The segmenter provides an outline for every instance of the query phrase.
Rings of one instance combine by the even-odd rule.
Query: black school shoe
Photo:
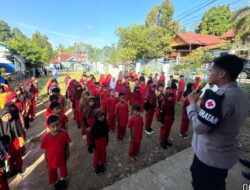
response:
[[[163,149],[167,149],[167,147],[165,143],[160,143],[160,145]]]
[[[248,172],[242,171],[242,177],[243,175],[246,179],[250,180],[250,172]]]
[[[55,190],[62,190],[61,186],[60,181],[57,182],[53,185],[55,186],[53,186]]]
[[[172,147],[174,145],[168,141],[166,141],[165,144],[167,146]]]
[[[66,180],[62,179],[64,180],[60,180],[57,182],[60,190],[64,190],[67,189],[67,185]]]
[[[88,152],[91,153],[93,153],[93,147],[91,146],[88,147]]]
[[[149,128],[144,130],[146,134],[151,135],[155,133],[155,130],[154,132],[152,128]]]
[[[100,175],[100,169],[101,169],[99,165],[98,164],[95,168],[95,173],[96,175]]]
[[[100,175],[104,175],[105,171],[105,168],[103,164],[101,167],[100,165]]]

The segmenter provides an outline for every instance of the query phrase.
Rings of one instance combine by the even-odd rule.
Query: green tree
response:
[[[40,34],[40,32],[36,31],[32,36],[31,40],[31,44],[33,48],[34,48],[39,52],[41,57],[39,61],[39,62],[44,63],[48,63],[51,58],[52,58],[54,54],[53,49],[51,44],[48,40],[48,37],[45,35]]]
[[[13,28],[11,34],[12,38],[22,38],[27,40],[29,38],[27,36],[20,31],[21,30],[17,28]]]
[[[122,54],[124,54],[128,56],[127,54],[130,50],[133,54],[135,59],[134,60],[139,59],[143,59],[145,56],[146,51],[147,53],[148,42],[147,37],[148,33],[148,29],[143,25],[132,25],[128,27],[121,27],[117,29],[116,33],[119,37],[118,47],[125,50],[124,52],[122,51],[121,50],[121,56],[123,59],[124,61],[125,56],[123,55]],[[129,60],[132,61],[134,61],[133,60]]]
[[[201,65],[202,64],[207,63],[212,61],[213,57],[205,52],[204,49],[200,48],[195,49],[191,54],[190,54],[182,58],[182,59],[185,63],[189,63],[190,66],[195,69],[200,67]],[[190,63],[192,64],[194,65],[190,65]]]
[[[249,40],[250,36],[250,24],[249,26],[250,20],[250,7],[248,6],[249,7],[245,7],[237,11],[234,15],[232,21],[233,19],[234,27],[235,31],[237,36],[239,36],[241,40],[245,41]]]
[[[11,29],[7,23],[2,20],[0,20],[0,40],[1,42],[5,42],[9,39],[11,38]]]
[[[65,51],[65,47],[61,44],[59,44],[55,51],[56,53],[57,54],[66,52]]]
[[[202,18],[201,22],[198,27],[197,32],[203,34],[210,34],[219,36],[226,32],[227,31],[232,28],[232,25],[231,18],[233,14],[233,13],[230,8],[229,5],[221,5],[223,6],[219,6],[213,7],[206,12],[205,13]]]
[[[160,11],[160,7],[159,5],[155,5],[152,9],[148,14],[146,18],[145,23],[146,27],[151,28],[149,27],[154,27],[154,28],[158,26],[159,23],[160,25],[158,18]]]

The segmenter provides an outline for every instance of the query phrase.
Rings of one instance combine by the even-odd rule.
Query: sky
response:
[[[25,34],[30,37],[37,30],[43,34],[47,35],[54,49],[60,44],[66,47],[73,44],[75,42],[82,42],[92,44],[93,46],[100,47],[117,43],[118,39],[115,33],[118,26],[128,26],[132,24],[143,24],[147,15],[155,4],[160,4],[163,0],[10,0],[0,0],[0,19],[1,19],[8,23],[11,28],[17,27]],[[249,4],[249,0],[172,0],[174,7],[174,18],[181,20],[183,25],[188,31],[192,31],[198,23],[205,11],[212,7],[217,5],[230,4],[233,11],[245,5]]]

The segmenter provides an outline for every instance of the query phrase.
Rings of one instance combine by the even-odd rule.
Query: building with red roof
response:
[[[72,70],[80,69],[85,66],[88,66],[87,61],[87,56],[85,54],[69,53],[59,53],[58,55],[53,58],[50,62],[50,63],[54,68],[67,69],[74,69]]]
[[[173,39],[171,45],[172,49],[175,50],[175,51],[165,56],[167,57],[164,58],[170,59],[179,56],[177,57],[182,57],[187,55],[197,48],[203,48],[210,51],[213,50],[223,50],[223,52],[225,52],[225,48],[224,47],[226,42],[233,39],[235,35],[233,28],[225,33],[221,36],[210,35],[204,34],[200,34],[192,32],[182,33],[177,33],[175,37]]]

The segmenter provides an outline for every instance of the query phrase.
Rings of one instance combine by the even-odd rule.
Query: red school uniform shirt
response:
[[[143,138],[142,137],[143,125],[144,125],[142,116],[138,116],[138,117],[134,115],[133,114],[130,118],[128,125],[128,129],[129,128],[133,129],[134,135],[134,141],[138,142],[139,141]]]
[[[107,92],[101,92],[100,96],[101,102],[102,105],[106,105],[108,103],[109,93]]]
[[[66,163],[66,149],[69,144],[71,141],[71,140],[67,132],[63,130],[61,130],[59,134],[55,136],[51,135],[51,133],[46,133],[43,138],[41,144],[41,149],[43,149],[45,150],[47,154],[47,158],[48,166],[52,168],[56,168],[62,166]]]
[[[118,100],[116,97],[111,97],[111,95],[108,99],[108,113],[111,115],[115,115],[115,111]]]
[[[179,79],[178,86],[179,91],[184,92],[185,88],[185,81],[181,79],[180,81]]]
[[[101,89],[96,87],[94,87],[93,89],[92,87],[91,95],[94,96],[102,94],[101,93]]]
[[[129,108],[128,110],[128,105],[125,101],[125,103],[121,104],[123,103],[118,103],[116,106],[116,114],[119,119],[119,125],[122,126],[126,126],[128,122],[128,116]]]

